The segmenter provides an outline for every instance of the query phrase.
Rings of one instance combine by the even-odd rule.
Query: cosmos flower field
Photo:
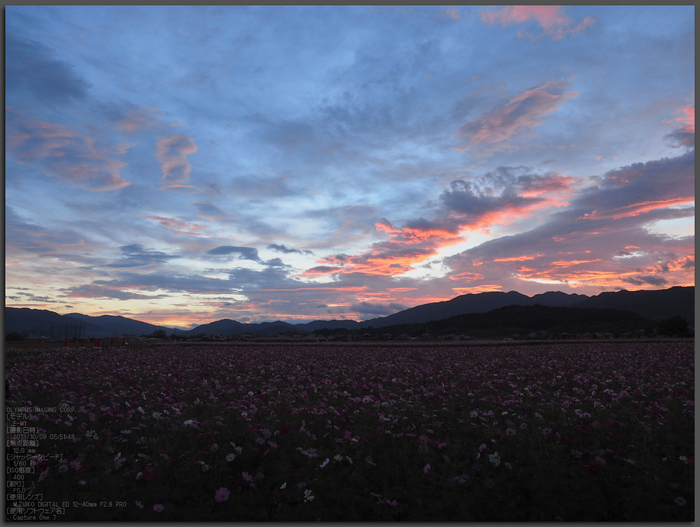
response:
[[[11,391],[7,405],[56,409],[31,413],[30,424],[46,435],[32,460],[36,469],[25,481],[26,488],[50,501],[120,503],[109,507],[68,507],[58,520],[217,521],[382,521],[393,520],[520,521],[617,521],[621,520],[694,521],[694,350],[692,341],[596,343],[590,342],[500,346],[275,345],[197,346],[164,345],[140,350],[80,350],[6,351],[5,365]],[[48,439],[50,434],[67,434],[68,439]]]

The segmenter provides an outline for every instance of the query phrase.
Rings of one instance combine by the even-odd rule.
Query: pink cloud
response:
[[[189,224],[173,218],[168,218],[156,216],[144,216],[145,219],[150,219],[156,221],[175,234],[198,236],[206,236],[202,231],[208,229],[208,226],[191,223],[193,224]]]
[[[683,109],[683,116],[676,119],[678,121],[682,122],[684,125],[682,129],[690,133],[695,133],[694,119],[695,115],[694,107],[687,107]]]
[[[176,135],[158,141],[157,146],[157,157],[161,161],[163,173],[163,180],[173,184],[181,184],[186,182],[189,178],[191,170],[191,164],[187,162],[186,156],[197,152],[198,147],[190,137],[183,135]]]
[[[695,141],[695,127],[694,123],[695,111],[694,107],[687,107],[680,110],[684,115],[673,120],[673,122],[679,122],[682,126],[666,137],[671,140],[673,146],[679,146],[694,147]]]
[[[157,125],[158,121],[151,116],[161,113],[156,109],[148,108],[137,108],[131,110],[120,120],[115,124],[115,128],[119,131],[130,133],[132,133],[150,128]]]
[[[565,101],[578,95],[577,92],[562,93],[568,83],[551,81],[542,86],[526,90],[511,98],[508,103],[494,111],[464,125],[458,130],[458,135],[466,137],[474,144],[491,144],[503,142],[518,132],[544,124],[542,118],[558,109]]]
[[[457,8],[454,7],[451,7],[447,8],[446,12],[450,17],[453,20],[459,20],[461,15],[460,12]]]
[[[491,25],[499,24],[505,27],[510,24],[521,24],[534,19],[543,30],[543,34],[548,36],[555,40],[561,40],[569,34],[577,34],[592,26],[595,22],[594,18],[587,17],[575,26],[573,20],[565,14],[561,6],[546,5],[536,6],[524,5],[526,6],[507,6],[498,11],[482,11],[481,16],[482,22]],[[517,34],[519,38],[529,37],[533,40],[537,38],[530,32],[522,31]]]
[[[124,154],[131,145],[119,145],[112,147],[97,145],[94,138],[81,134],[68,126],[52,124],[32,118],[15,110],[11,106],[6,106],[6,136],[7,153],[18,163],[37,166],[42,169],[45,174],[79,186],[87,190],[96,191],[115,190],[127,186],[131,183],[121,178],[120,171],[126,164],[115,157]]]

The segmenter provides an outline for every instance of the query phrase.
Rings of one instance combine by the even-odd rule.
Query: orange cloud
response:
[[[355,292],[358,291],[365,291],[367,288],[367,286],[348,286],[344,287],[309,287],[287,288],[272,288],[260,289],[260,291],[270,292],[295,291],[314,291],[318,290],[341,291]]]
[[[507,6],[498,11],[482,11],[481,16],[481,21],[489,25],[500,24],[505,27],[510,24],[521,24],[533,19],[540,25],[544,34],[555,40],[561,40],[568,34],[577,34],[592,26],[595,22],[594,18],[587,17],[580,23],[574,26],[573,20],[565,14],[561,6],[546,5],[536,6],[524,5],[522,6]],[[527,37],[533,39],[540,38],[524,31],[517,34],[519,38]]]
[[[542,254],[536,254],[538,255],[530,256],[520,256],[516,257],[502,258],[495,259],[492,261],[497,262],[522,261],[529,260],[533,260],[540,257],[545,256]]]
[[[578,95],[577,92],[561,93],[568,83],[551,81],[539,87],[526,90],[511,98],[508,103],[492,112],[462,126],[458,131],[458,135],[466,137],[474,144],[492,144],[502,142],[519,132],[543,124],[542,118],[558,109],[565,101]]]
[[[695,133],[694,122],[694,115],[695,117],[694,107],[687,107],[682,110],[684,114],[683,116],[675,119],[676,121],[680,121],[683,125],[681,131],[694,134]]]
[[[482,275],[477,273],[467,272],[463,272],[455,275],[451,275],[447,278],[454,281],[464,281],[468,282],[472,281],[481,280],[485,277]]]
[[[494,292],[502,290],[502,286],[498,285],[488,285],[479,285],[471,287],[457,288],[453,288],[451,289],[461,295],[464,294],[473,294],[485,292]]]
[[[156,154],[162,165],[163,177],[163,181],[169,181],[175,184],[181,184],[186,182],[189,178],[191,170],[191,164],[187,162],[186,156],[198,152],[198,147],[190,137],[183,135],[176,135],[158,141],[157,146]]]
[[[111,148],[96,145],[95,139],[79,133],[70,127],[63,125],[56,125],[34,119],[15,110],[11,106],[6,106],[6,141],[7,153],[19,163],[39,166],[46,174],[91,191],[116,190],[127,186],[131,183],[121,178],[120,170],[127,165],[114,156],[125,154],[131,145],[118,145]]]
[[[689,203],[694,203],[694,197],[689,197],[685,198],[678,198],[665,200],[651,201],[647,201],[618,208],[602,213],[596,210],[588,214],[583,215],[578,219],[591,219],[595,220],[604,219],[618,219],[626,217],[637,216],[646,212],[660,208]]]
[[[393,276],[402,274],[412,269],[413,264],[420,263],[437,254],[439,248],[456,244],[466,240],[450,231],[447,227],[431,226],[427,224],[422,227],[405,227],[401,229],[396,229],[386,220],[382,219],[375,224],[377,231],[384,232],[391,236],[389,240],[373,244],[368,251],[358,255],[349,256],[345,255],[334,255],[321,260],[320,264],[332,264],[333,268],[323,266],[312,268],[320,272],[361,273],[386,276]]]
[[[175,234],[179,234],[197,236],[206,236],[201,231],[209,229],[207,226],[196,224],[188,224],[180,220],[156,216],[143,216],[143,218],[153,220],[158,222],[169,230]]]
[[[552,262],[550,265],[558,267],[568,267],[582,264],[587,263],[602,262],[602,259],[596,259],[592,260],[575,260],[567,261],[563,260]]]

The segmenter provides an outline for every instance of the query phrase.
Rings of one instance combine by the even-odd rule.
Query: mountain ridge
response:
[[[159,326],[121,316],[105,315],[94,317],[77,313],[63,315],[47,310],[36,310],[28,308],[5,307],[5,333],[16,331],[23,334],[51,331],[58,339],[76,334],[77,326],[82,324],[84,337],[102,337],[129,334],[140,335],[162,330],[169,334],[192,336],[203,333],[227,336],[248,333],[271,334],[289,332],[307,333],[320,329],[348,329],[376,328],[406,324],[419,324],[474,313],[484,313],[507,306],[533,306],[595,308],[628,311],[656,321],[677,316],[683,317],[690,326],[694,327],[694,286],[677,286],[662,290],[653,290],[604,292],[591,297],[554,291],[534,295],[530,297],[515,291],[465,294],[446,301],[423,304],[389,315],[359,322],[348,320],[319,320],[298,324],[279,321],[256,323],[242,323],[228,318],[197,326],[189,330]]]

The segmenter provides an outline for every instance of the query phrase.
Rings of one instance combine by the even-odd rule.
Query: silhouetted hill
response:
[[[58,314],[48,310],[39,310],[28,308],[13,308],[5,307],[5,334],[15,331],[23,335],[28,335],[52,337],[51,332],[57,339],[59,334],[66,336],[81,335],[84,333],[88,335],[100,331],[100,327],[87,320]]]
[[[683,287],[677,286],[665,290],[643,291],[632,291],[604,292],[596,296],[587,298],[576,303],[575,307],[588,307],[618,309],[633,312],[657,321],[671,318],[675,316],[681,316],[687,321],[690,327],[694,327],[694,287]]]
[[[364,326],[360,322],[349,320],[331,320],[327,321],[323,320],[315,320],[311,322],[294,326],[296,328],[303,329],[303,331],[312,332],[318,329],[346,329],[348,330],[357,329]]]
[[[77,336],[83,336],[87,338],[102,337],[131,334],[136,335],[149,334],[161,329],[165,330],[169,334],[177,330],[154,325],[120,316],[111,316],[107,315],[96,317],[75,313],[67,315],[61,315],[51,311],[26,308],[17,308],[5,307],[5,334],[15,331],[23,335],[29,334],[37,336],[44,336],[56,339]]]
[[[120,316],[105,315],[97,317],[93,317],[76,313],[72,313],[66,316],[82,320],[98,326],[102,332],[99,336],[135,335],[137,336],[146,334],[150,334],[158,330],[165,330],[168,334],[174,331],[171,329]]]
[[[690,325],[694,327],[694,287],[674,287],[666,290],[605,292],[593,297],[576,294],[568,294],[560,292],[549,292],[529,297],[517,292],[491,292],[461,295],[451,300],[421,305],[390,315],[360,322],[360,327],[385,327],[398,324],[422,323],[463,314],[488,312],[494,309],[511,305],[533,305],[537,304],[553,307],[589,307],[615,309],[630,311],[657,321],[678,315],[683,316]]]
[[[674,287],[665,290],[605,292],[590,298],[584,295],[549,292],[529,297],[517,292],[491,292],[462,295],[447,301],[420,305],[391,315],[358,322],[346,320],[317,320],[302,324],[291,324],[280,321],[247,324],[228,319],[221,320],[198,326],[188,331],[158,326],[120,316],[107,316],[94,317],[80,314],[60,315],[50,311],[25,308],[5,308],[5,334],[15,331],[25,335],[29,333],[58,338],[60,334],[66,335],[69,327],[84,326],[84,337],[102,337],[127,334],[141,335],[163,330],[168,334],[191,336],[203,333],[212,335],[231,336],[247,333],[271,335],[276,333],[299,332],[311,332],[321,329],[339,329],[354,330],[364,328],[386,328],[397,325],[422,324],[432,321],[442,320],[459,315],[486,313],[508,306],[528,306],[592,308],[628,311],[655,321],[681,316],[694,328],[694,287]]]
[[[478,338],[511,336],[517,334],[524,336],[534,333],[545,332],[549,334],[569,333],[576,334],[609,332],[614,334],[633,333],[642,329],[655,327],[655,323],[649,319],[634,313],[611,309],[560,307],[537,305],[531,306],[520,306],[516,305],[506,306],[484,313],[471,313],[423,323],[388,326],[374,331],[376,337],[388,332],[394,337],[404,333],[414,337],[419,337],[426,333],[436,337],[452,334],[469,336]]]
[[[442,319],[461,314],[478,313],[487,312],[502,307],[512,305],[528,305],[541,304],[555,307],[571,305],[587,297],[577,294],[568,294],[560,292],[549,292],[530,297],[514,291],[508,292],[490,292],[462,295],[448,301],[425,304],[390,315],[362,322],[361,327],[385,327],[390,325],[418,323]]]

